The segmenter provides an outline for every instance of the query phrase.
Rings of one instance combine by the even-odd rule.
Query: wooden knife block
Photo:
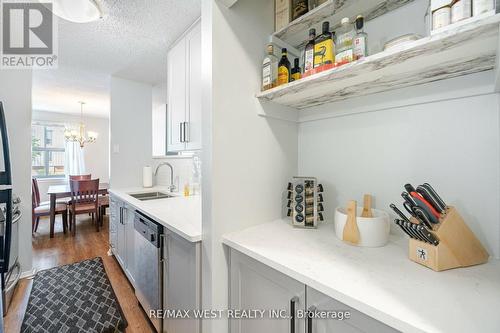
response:
[[[489,254],[467,225],[456,209],[453,207],[448,207],[446,212],[440,219],[440,223],[434,226],[432,232],[440,241],[438,245],[434,246],[430,244],[413,239],[409,239],[409,256],[410,260],[430,268],[436,271],[441,271],[459,267],[465,267],[484,263],[488,261]]]

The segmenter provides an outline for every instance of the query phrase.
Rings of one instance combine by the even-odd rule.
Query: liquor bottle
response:
[[[294,66],[291,71],[291,77],[290,81],[295,81],[300,79],[301,77],[301,69],[299,65],[299,58],[295,58],[294,61]]]
[[[306,45],[304,51],[304,73],[308,72],[309,71],[314,68],[314,49],[316,34],[316,30],[313,28],[309,30],[309,41]]]
[[[290,63],[287,57],[287,49],[283,47],[282,52],[282,56],[279,62],[278,67],[278,73],[277,86],[282,85],[290,82]]]
[[[262,66],[262,88],[261,86],[262,91],[275,87],[277,84],[278,58],[274,54],[274,48],[272,44],[267,44],[267,56],[264,58]]]
[[[314,50],[314,69],[324,65],[329,64],[334,64],[335,60],[335,45],[333,41],[332,35],[329,30],[329,22],[325,21],[322,25],[322,34],[315,39]]]
[[[337,50],[336,59],[339,64],[344,64],[353,61],[353,47],[354,31],[353,26],[350,22],[348,17],[346,17],[341,20],[341,26],[338,31],[337,40]]]
[[[367,35],[363,30],[364,22],[364,18],[362,15],[358,15],[355,21],[356,33],[354,40],[354,51],[353,49],[354,59],[357,60],[367,56],[368,55],[367,50]]]

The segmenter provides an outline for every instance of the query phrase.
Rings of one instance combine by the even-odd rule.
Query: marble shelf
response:
[[[256,97],[263,101],[276,103],[300,110],[341,100],[393,90],[427,83],[493,69],[499,44],[499,36],[500,14],[475,18],[447,30],[367,57],[358,61],[336,68],[263,92],[258,93]]]
[[[348,17],[353,20],[358,14],[363,14],[366,22],[409,3],[415,0],[329,0],[302,16],[291,22],[286,26],[274,33],[273,36],[296,48],[302,48],[307,42],[308,30],[314,27],[317,31],[321,31],[321,23],[328,20],[332,26],[339,23],[343,17]]]

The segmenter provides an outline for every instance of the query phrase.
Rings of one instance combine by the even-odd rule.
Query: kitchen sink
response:
[[[151,200],[169,198],[174,196],[172,195],[164,192],[160,192],[157,191],[153,192],[133,193],[128,194],[131,196],[139,200],[144,201]]]

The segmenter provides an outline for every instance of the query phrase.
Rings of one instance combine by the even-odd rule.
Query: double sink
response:
[[[129,195],[141,201],[145,201],[152,200],[168,198],[174,197],[173,195],[163,192],[155,191],[153,192],[131,193],[129,193]]]

